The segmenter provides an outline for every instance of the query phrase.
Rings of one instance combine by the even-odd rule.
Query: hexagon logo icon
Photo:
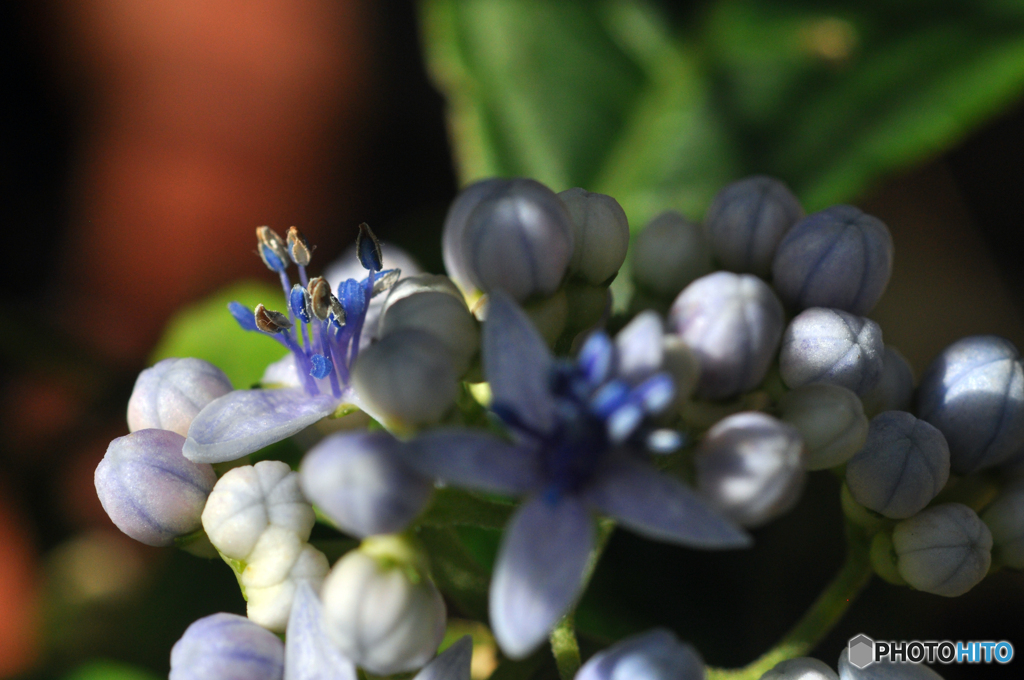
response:
[[[861,634],[849,640],[848,649],[848,655],[850,663],[858,669],[862,669],[874,662],[874,641],[865,635]]]

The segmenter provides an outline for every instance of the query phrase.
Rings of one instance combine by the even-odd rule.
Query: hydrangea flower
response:
[[[190,461],[212,463],[234,460],[298,432],[334,412],[346,401],[361,405],[350,385],[350,370],[358,354],[371,299],[394,285],[401,273],[396,269],[382,271],[381,246],[366,223],[361,226],[356,245],[357,256],[369,275],[360,282],[350,278],[339,284],[335,295],[324,277],[309,278],[306,269],[312,249],[294,226],[285,240],[267,227],[258,227],[259,253],[267,267],[279,274],[286,301],[286,313],[266,309],[261,303],[252,311],[235,301],[228,308],[244,330],[267,333],[291,352],[285,359],[269,368],[263,380],[285,384],[281,389],[235,390],[213,401],[197,414],[189,429],[183,452]],[[301,283],[292,286],[287,272],[290,263],[296,264]]]
[[[661,369],[663,325],[654,313],[639,316],[613,341],[600,331],[588,338],[575,362],[555,360],[524,312],[506,295],[497,290],[491,295],[483,330],[483,360],[493,397],[492,408],[514,435],[511,442],[479,430],[439,430],[420,436],[405,454],[407,462],[422,473],[462,487],[527,497],[506,528],[489,589],[492,628],[503,651],[512,658],[523,658],[544,640],[558,619],[568,611],[581,593],[586,563],[594,545],[592,510],[608,515],[641,535],[682,545],[706,548],[738,548],[750,544],[748,535],[706,505],[684,484],[657,471],[645,458],[645,447],[659,448],[672,440],[674,432],[643,428],[645,416],[662,411],[673,399],[672,380]]]

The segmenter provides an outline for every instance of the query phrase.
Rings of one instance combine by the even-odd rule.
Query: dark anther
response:
[[[287,237],[287,250],[292,261],[298,265],[305,266],[309,264],[311,257],[312,249],[303,234],[294,226],[288,228]]]
[[[315,277],[309,281],[308,288],[310,300],[310,308],[314,316],[321,321],[327,320],[328,316],[331,311],[330,299],[332,295],[329,283],[322,277]]]
[[[383,268],[381,248],[379,242],[367,223],[359,224],[359,232],[356,239],[356,248],[359,259],[365,269],[373,271],[379,271]]]
[[[258,251],[261,258],[269,269],[276,272],[281,272],[286,269],[289,258],[285,243],[277,233],[267,226],[261,226],[256,229],[258,241]]]
[[[292,324],[289,320],[287,316],[279,312],[268,310],[262,304],[258,304],[255,309],[254,316],[256,325],[258,329],[264,332],[273,334],[278,333],[291,328]]]

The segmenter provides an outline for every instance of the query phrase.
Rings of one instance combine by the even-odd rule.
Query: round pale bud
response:
[[[869,418],[882,412],[892,410],[907,411],[911,410],[914,386],[914,376],[912,368],[904,357],[893,347],[885,344],[881,376],[877,385],[861,397],[865,412]]]
[[[280,680],[283,676],[285,651],[283,642],[274,634],[246,618],[234,614],[218,613],[199,619],[188,627],[183,635],[171,649],[169,680]]]
[[[745,527],[755,527],[766,523],[791,509],[799,499],[806,476],[803,460],[803,444],[796,428],[760,412],[744,412],[724,418],[709,430],[699,444],[694,460],[698,491],[725,515]]]
[[[348,553],[336,563],[324,583],[322,592],[324,628],[329,638],[347,659],[375,674],[386,675],[414,670],[426,664],[433,656],[443,637],[446,623],[446,610],[442,597],[428,575],[421,556],[415,553],[397,536],[381,536],[366,540],[361,547]]]
[[[631,250],[631,265],[632,276],[639,286],[655,294],[668,298],[676,295],[693,281],[712,272],[711,251],[706,234],[701,226],[690,221],[677,212],[669,211],[657,216],[636,235]]]
[[[591,657],[575,676],[575,680],[702,680],[706,677],[703,660],[694,647],[681,641],[671,632],[665,629],[658,628],[626,638]]]
[[[966,337],[948,346],[929,366],[921,378],[917,399],[917,415],[939,429],[946,437],[950,450],[952,472],[966,474],[1004,462],[1024,445],[1024,371],[1017,348],[1006,339],[989,335]]]
[[[1019,480],[1001,491],[997,496],[983,511],[981,517],[992,533],[995,555],[1000,563],[1016,569],[1024,569],[1024,480]]]
[[[300,492],[298,474],[291,471],[288,465],[280,461],[266,460],[251,466],[236,467],[225,473],[217,482],[202,513],[202,524],[212,544],[227,557],[238,560],[246,560],[255,548],[259,539],[268,526],[273,525],[294,533],[303,543],[308,539],[316,519],[311,506]]]
[[[726,269],[737,272],[749,272],[768,279],[777,246],[789,229],[804,216],[804,211],[796,198],[781,181],[765,176],[753,176],[729,184],[717,194],[708,210],[705,221],[714,255]]]
[[[709,399],[727,398],[751,389],[763,380],[774,357],[783,329],[783,308],[768,285],[756,276],[720,271],[693,281],[675,300],[669,314],[669,325],[696,354],[701,366],[697,395]]]
[[[813,383],[823,383],[843,386],[861,396],[875,387],[881,376],[884,349],[881,330],[876,322],[837,309],[811,308],[802,312],[792,320],[783,335],[779,357],[781,378],[790,389]]]
[[[617,273],[625,259],[629,243],[629,227],[627,217],[618,202],[612,197],[602,194],[589,192],[581,188],[573,188],[559,193],[559,197],[568,210],[572,220],[574,249],[569,264],[569,272],[594,285],[603,283]]]
[[[796,309],[823,307],[839,309],[858,315],[868,314],[883,294],[892,272],[894,246],[888,228],[879,220],[849,205],[837,205],[806,217],[791,228],[778,245],[772,265],[772,282],[783,302]]]
[[[196,414],[213,400],[232,391],[230,380],[219,368],[204,360],[193,358],[168,358],[141,372],[137,379],[128,404],[127,418],[130,432],[143,429],[163,429],[187,436],[188,428]]]
[[[867,437],[869,422],[864,413],[860,399],[850,390],[840,386],[816,383],[802,386],[786,393],[779,402],[782,420],[796,427],[804,441],[806,453],[806,469],[811,470],[821,470],[841,465],[852,457],[864,444]]]
[[[924,509],[946,484],[949,476],[949,450],[944,437],[934,426],[904,411],[886,411],[871,420],[865,445],[849,461],[846,467],[846,482],[855,500],[862,505],[891,519],[906,519]]]
[[[474,184],[462,191],[452,204],[445,221],[442,246],[446,269],[453,280],[466,291],[502,289],[519,302],[532,295],[551,295],[561,285],[573,252],[573,233],[572,220],[565,206],[554,192],[538,182],[528,179],[491,179]]]
[[[426,273],[421,273],[411,276],[403,277],[391,288],[384,301],[385,308],[411,295],[428,292],[438,292],[448,294],[460,300],[464,300],[462,293],[453,281],[446,276]]]
[[[826,663],[811,657],[798,657],[777,663],[771,670],[761,676],[760,680],[839,680],[839,676]]]
[[[371,414],[376,414],[398,427],[413,427],[437,423],[454,404],[458,394],[458,377],[448,349],[442,342],[426,331],[411,328],[395,331],[366,348],[359,354],[352,373],[352,382],[360,399],[365,402]]]
[[[406,445],[385,432],[340,432],[327,437],[310,450],[304,458],[300,470],[302,488],[306,496],[346,533],[359,537],[400,532],[425,508],[433,488],[431,482],[413,471],[400,460],[398,449]]]
[[[949,597],[962,595],[979,583],[989,571],[993,541],[992,533],[971,508],[958,503],[946,503],[929,508],[894,526],[892,538],[895,551],[898,556],[898,571],[908,584],[918,590]]]
[[[177,537],[186,535],[200,528],[200,517],[207,499],[217,480],[211,465],[193,463],[181,454],[185,438],[178,433],[157,429],[143,429],[112,441],[96,470],[94,478],[97,494],[104,509],[116,526],[126,534],[143,543],[156,546],[171,545]]]
[[[479,348],[479,327],[461,295],[456,297],[446,292],[426,291],[386,301],[380,322],[379,338],[384,338],[401,329],[417,329],[427,332],[443,344],[448,350],[458,376],[465,373]]]
[[[849,646],[843,648],[838,663],[839,680],[943,680],[942,676],[924,664],[883,660],[872,663],[860,669],[849,662]]]
[[[300,584],[307,583],[315,592],[319,591],[329,570],[329,564],[326,556],[310,544],[302,541],[293,533],[279,527],[270,526],[261,536],[239,578],[247,599],[247,614],[250,620],[276,632],[284,632],[287,626],[296,592]]]

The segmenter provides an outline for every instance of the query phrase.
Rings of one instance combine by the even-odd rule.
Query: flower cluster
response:
[[[357,668],[379,675],[415,672],[417,680],[469,679],[474,642],[464,637],[435,658],[453,614],[486,622],[503,659],[512,664],[531,656],[549,639],[563,680],[704,678],[706,668],[698,652],[661,627],[622,640],[581,663],[572,616],[614,527],[689,550],[743,549],[754,543],[750,531],[774,520],[798,504],[808,471],[831,469],[844,479],[840,502],[864,563],[889,582],[952,598],[971,590],[995,564],[1024,569],[1024,486],[1014,478],[1024,456],[1024,366],[1014,345],[995,336],[971,336],[951,345],[927,368],[915,390],[913,370],[867,315],[885,291],[893,266],[893,243],[885,224],[849,205],[806,215],[798,201],[779,180],[753,176],[722,189],[700,225],[670,211],[657,216],[631,240],[627,216],[614,198],[576,188],[556,194],[533,179],[491,179],[469,186],[456,198],[445,221],[442,248],[449,277],[384,267],[385,254],[369,226],[361,225],[353,256],[367,275],[336,283],[306,274],[314,250],[293,226],[283,239],[267,226],[257,229],[258,253],[280,280],[286,301],[280,311],[231,303],[229,311],[246,331],[263,333],[289,350],[255,389],[235,390],[218,368],[198,359],[167,359],[140,374],[127,409],[130,434],[114,441],[96,472],[96,490],[109,516],[126,534],[152,545],[210,546],[234,570],[248,605],[248,618],[220,612],[194,622],[171,652],[171,678],[357,678]],[[472,561],[454,528],[463,525],[504,529],[492,571]],[[306,428],[304,458],[293,468],[279,460],[239,460]],[[759,671],[766,678],[837,678],[828,665],[802,656]],[[316,522],[350,541],[332,567],[312,535]],[[633,303],[613,306],[609,287],[630,255]],[[359,409],[369,416],[370,427],[352,426],[341,417]],[[842,656],[839,675],[860,677]]]

